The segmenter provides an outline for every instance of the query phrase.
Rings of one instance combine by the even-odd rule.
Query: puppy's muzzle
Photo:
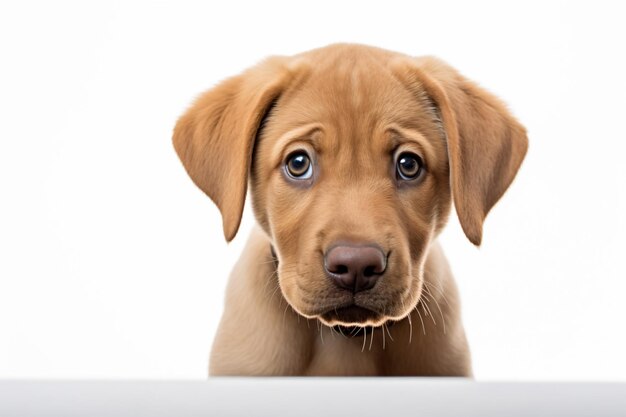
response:
[[[379,278],[386,270],[387,258],[381,249],[375,245],[335,245],[328,250],[324,257],[324,265],[327,276],[339,287],[355,293],[370,289],[375,285]]]

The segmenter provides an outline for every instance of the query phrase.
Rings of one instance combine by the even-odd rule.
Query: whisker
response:
[[[298,314],[291,306],[290,304],[290,307],[294,315],[296,315],[298,324],[300,323],[300,314]]]
[[[409,322],[410,333],[409,331],[409,340],[408,344],[411,344],[412,338],[412,324],[411,317],[411,313],[410,311],[407,317]]]
[[[331,334],[331,335],[334,340],[335,336],[335,329],[334,331],[333,327],[329,327]]]
[[[372,329],[369,347],[369,351],[371,351],[374,335],[375,331],[374,333],[374,328],[372,328]]]
[[[274,275],[275,271],[273,271],[266,277],[265,290],[267,290],[267,288],[272,281],[272,276]]]
[[[273,271],[265,278],[266,280],[265,285],[265,289],[274,281],[273,279],[275,275],[279,275],[275,272],[277,271]]]
[[[436,322],[434,316],[431,311],[427,304],[429,300],[426,300],[428,301],[424,303],[424,302],[421,303],[425,310],[426,313],[426,310],[428,314],[426,315],[430,315],[431,318],[435,326],[436,326]]]
[[[438,302],[436,297],[435,297],[427,290],[431,296],[434,301],[442,319],[443,331],[445,335],[446,333],[446,325],[445,316],[444,316],[441,308],[439,303]]]
[[[338,330],[341,335],[345,338],[347,336],[343,333],[342,328],[341,326],[340,326],[338,326]]]
[[[383,350],[385,350],[385,333],[383,329],[381,329],[382,337]]]
[[[423,319],[420,312],[419,311],[416,305],[415,310],[417,312],[421,322],[423,330],[423,334],[426,335],[426,333]]]
[[[256,265],[260,266],[270,264],[275,262],[275,260],[273,259],[269,261],[266,261],[260,262]]]
[[[275,287],[272,293],[269,297],[269,301],[272,301],[274,296],[275,296],[280,287],[280,286],[277,280],[275,282]],[[272,281],[268,281],[268,284],[266,284],[266,289],[269,284],[269,282],[273,282]],[[274,277],[270,276],[270,280]],[[282,297],[281,298],[282,300]]]
[[[424,281],[424,284],[428,287],[433,288],[433,287],[438,291],[445,302],[448,306],[450,306],[446,297],[444,293],[444,290],[438,286],[432,283],[430,283],[426,281]]]
[[[364,336],[362,348],[361,352],[364,352],[365,344],[366,344],[367,334],[367,328],[363,328],[364,332]]]
[[[388,325],[385,323],[384,322],[384,326],[391,341],[395,341],[394,340],[390,333]]]
[[[409,323],[410,332],[409,335],[409,342],[408,342],[410,345],[412,338],[412,328],[411,315],[412,311],[409,311],[408,315],[407,316]],[[406,310],[406,307],[403,299],[401,299],[403,310]]]
[[[283,329],[285,325],[286,312],[288,308],[289,307],[291,306],[287,303],[286,304],[283,315]]]

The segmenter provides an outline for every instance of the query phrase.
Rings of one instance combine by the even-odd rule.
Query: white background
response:
[[[19,3],[0,5],[0,377],[206,378],[211,341],[221,313],[226,279],[244,244],[253,219],[248,211],[237,239],[229,246],[224,242],[219,212],[186,175],[171,146],[171,132],[176,119],[200,92],[272,54],[292,54],[338,41],[370,44],[415,55],[430,54],[439,56],[505,100],[529,131],[530,150],[516,181],[487,219],[482,247],[476,250],[465,238],[454,216],[441,238],[461,290],[464,317],[478,380],[626,379],[626,305],[622,302],[626,288],[626,197],[624,164],[626,100],[625,14],[617,2],[516,2],[378,2],[356,1],[316,2],[123,2]]]

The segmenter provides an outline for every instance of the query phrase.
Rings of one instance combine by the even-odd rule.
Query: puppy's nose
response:
[[[324,259],[326,274],[340,287],[353,291],[354,293],[372,288],[375,284],[379,276],[383,274],[386,268],[386,258],[383,252],[379,248],[372,246],[335,246],[326,253]]]

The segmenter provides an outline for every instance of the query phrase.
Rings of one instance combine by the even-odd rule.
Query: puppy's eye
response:
[[[398,156],[396,164],[396,170],[398,178],[406,181],[413,180],[419,177],[422,171],[423,162],[420,157],[413,153],[407,152],[403,152]]]
[[[295,179],[307,179],[311,178],[313,172],[312,167],[311,161],[308,155],[305,152],[299,151],[290,155],[287,160],[285,167],[287,172],[289,176]]]

